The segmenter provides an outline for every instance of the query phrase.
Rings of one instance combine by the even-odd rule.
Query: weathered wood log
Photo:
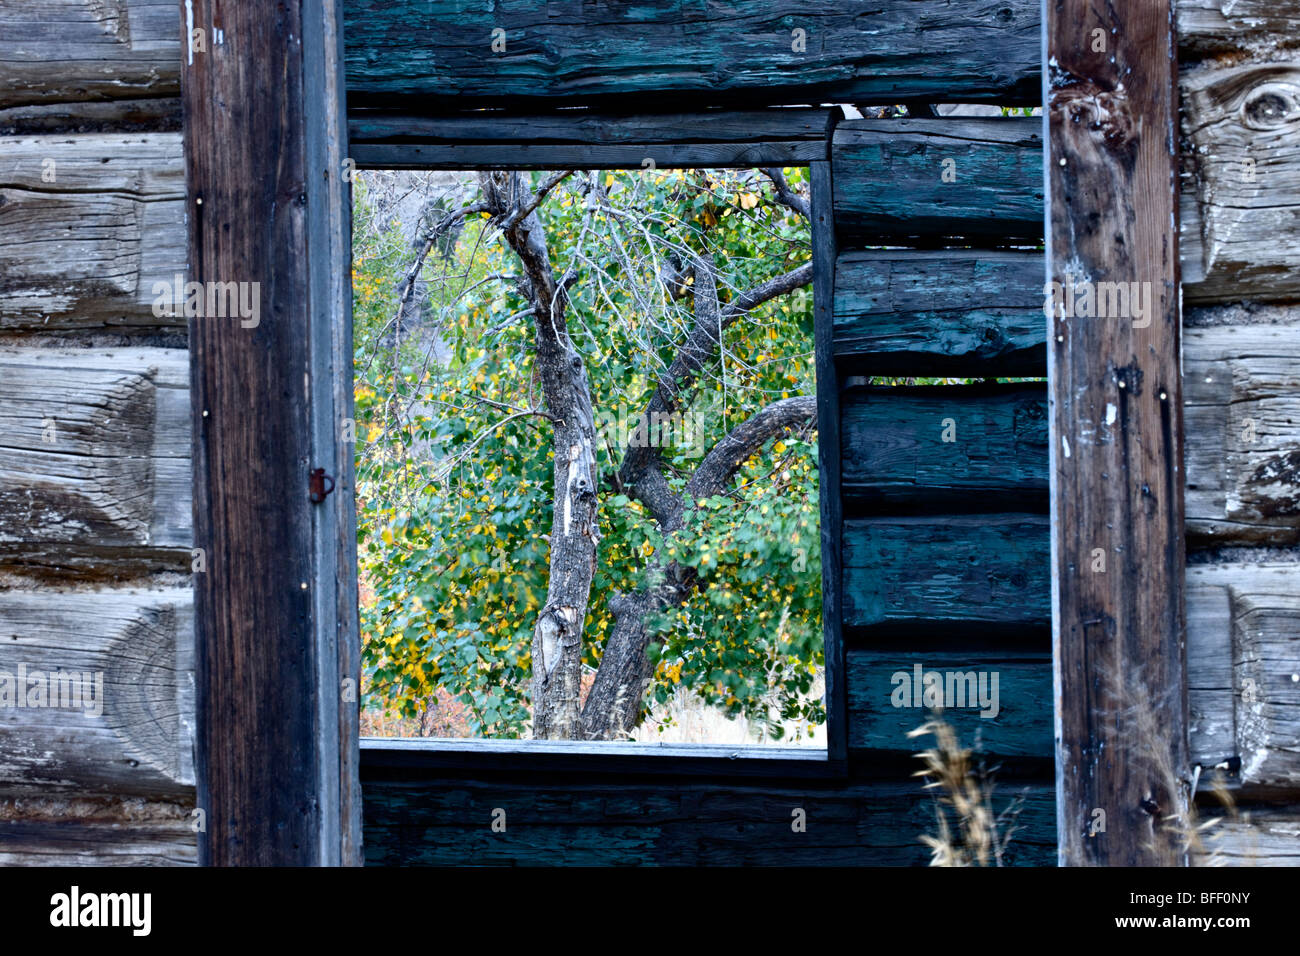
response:
[[[1300,243],[1287,239],[1300,231],[1300,66],[1293,62],[1255,62],[1229,67],[1210,65],[1182,74],[1182,129],[1192,149],[1186,154],[1191,176],[1182,189],[1183,289],[1188,302],[1209,302],[1253,299],[1262,301],[1300,299]]]
[[[114,0],[106,3],[81,0],[7,0],[0,12],[0,107],[19,104],[171,96],[179,94],[183,32],[176,0]]]
[[[942,692],[950,686],[957,696],[948,697],[941,716],[958,734],[962,745],[983,753],[1009,757],[1031,757],[1050,762],[1053,751],[1051,658],[1049,651],[1017,650],[999,651],[983,646],[976,650],[914,650],[895,652],[855,647],[848,652],[849,744],[853,749],[913,754],[934,744],[930,737],[908,738],[908,733],[924,724],[932,716],[924,692],[927,673],[939,673]]]
[[[677,144],[734,142],[742,143],[813,141],[825,143],[837,110],[823,108],[707,109],[678,113],[616,113],[584,109],[570,109],[559,112],[522,114],[499,110],[480,110],[445,117],[358,108],[348,110],[349,146],[406,143],[457,145],[635,145],[647,143]]]
[[[95,797],[73,794],[54,797],[0,797],[0,866],[137,866],[192,865],[196,862],[196,838],[192,806],[182,802],[161,802],[135,798]]]
[[[934,634],[1005,632],[1012,635],[1045,634],[1051,618],[1049,596],[1048,524],[1046,515],[1018,514],[955,515],[856,519],[844,521],[844,626],[855,629],[931,628]]]
[[[23,137],[0,139],[0,292],[0,330],[28,329],[49,330],[114,326],[184,326],[184,317],[155,316],[155,282],[173,283],[185,267],[184,228],[184,165],[178,133]]]
[[[1200,813],[1206,819],[1219,818],[1220,822],[1209,829],[1203,838],[1206,854],[1197,860],[1197,866],[1300,866],[1300,808],[1247,805],[1230,812],[1208,801]]]
[[[88,822],[75,819],[32,822],[22,821],[0,821],[0,867],[25,866],[50,867],[85,866],[93,867],[112,866],[137,867],[168,866],[191,866],[196,864],[196,840],[189,821],[125,825],[118,823]]]
[[[678,144],[668,147],[658,144],[634,144],[561,146],[544,144],[496,145],[481,144],[461,145],[402,143],[358,144],[350,147],[349,156],[361,166],[388,169],[559,169],[581,167],[608,169],[643,169],[652,161],[657,168],[744,168],[770,166],[798,166],[825,159],[826,144],[812,139],[755,143],[722,142]]]
[[[0,108],[0,136],[39,135],[55,133],[120,133],[181,131],[181,111],[179,98],[169,97],[91,102],[41,104]]]
[[[192,540],[188,358],[184,351],[163,349],[87,350],[0,349],[0,355],[0,485],[0,545],[8,555],[28,547],[41,551],[59,543],[102,553],[111,548],[173,550],[188,563]]]
[[[1047,411],[1044,385],[997,385],[952,387],[858,387],[845,390],[842,400],[843,483],[846,495],[869,507],[891,502],[922,500],[930,508],[997,510],[993,497],[1008,499],[1020,510],[1028,510],[1036,496],[1045,511],[1047,491]]]
[[[1210,769],[1240,757],[1242,773],[1229,775],[1230,783],[1257,790],[1300,789],[1300,722],[1290,715],[1300,694],[1292,688],[1291,674],[1297,669],[1297,633],[1300,628],[1300,570],[1292,565],[1194,565],[1187,573],[1189,731],[1192,761],[1206,771],[1202,783],[1208,788]],[[942,673],[999,672],[999,711],[987,719],[969,698],[964,706],[949,705],[944,717],[961,732],[964,745],[973,745],[976,731],[981,731],[984,753],[1051,759],[1053,724],[1051,658],[1047,650],[996,649],[972,639],[971,650],[956,649],[951,641],[935,646],[888,650],[855,645],[848,652],[849,743],[855,749],[902,753],[914,752],[915,744],[905,734],[926,719],[927,709],[894,705],[894,688],[905,686],[915,694],[914,667]],[[1048,565],[1047,538],[1040,534],[1037,547],[1024,548],[1023,578],[1034,576],[1034,565]],[[905,563],[924,550],[921,544],[900,559]],[[1048,595],[1043,590],[1037,603],[1045,614]],[[894,674],[903,674],[910,680],[894,683]]]
[[[1185,413],[1189,440],[1187,455],[1187,524],[1189,537],[1202,543],[1294,544],[1300,542],[1300,362],[1300,326],[1250,325],[1187,329],[1185,333],[1184,354]]]
[[[1042,120],[1027,118],[853,120],[839,123],[834,134],[832,152],[836,223],[843,244],[926,244],[957,236],[988,242],[1037,241],[1043,236]]]
[[[362,760],[366,858],[369,865],[429,864],[528,865],[923,865],[930,855],[918,836],[935,830],[933,805],[917,782],[889,783],[852,779],[819,784],[805,780],[737,781],[729,778],[636,780],[602,773],[601,756],[594,756],[587,773],[513,772],[506,778],[463,770],[392,773],[374,766],[378,741],[368,741]],[[994,799],[996,813],[1023,794],[1024,804],[1005,862],[1009,865],[1044,865],[1053,861],[1055,839],[1050,790],[1040,782],[1000,779]],[[493,831],[493,813],[506,828]],[[801,831],[791,825],[802,817],[807,827]]]
[[[1003,103],[1035,103],[1039,99],[1038,8],[1032,0],[1008,0],[999,4],[886,1],[864,10],[832,0],[792,3],[735,0],[721,18],[716,7],[698,0],[669,4],[641,3],[606,11],[579,0],[551,0],[543,6],[527,0],[452,2],[448,0],[350,0],[344,5],[348,102],[360,104],[387,97],[421,97],[424,111],[542,101],[550,104],[685,98],[704,105],[744,96],[746,103],[895,102],[909,98],[981,100]]]
[[[1240,780],[1243,787],[1254,789],[1300,790],[1300,697],[1300,657],[1297,653],[1297,635],[1300,631],[1300,569],[1293,565],[1226,564],[1194,566],[1188,569],[1189,587],[1220,591],[1231,607],[1231,653],[1235,735],[1241,763]]]
[[[1300,32],[1300,3],[1295,0],[1181,0],[1176,4],[1177,34],[1180,50],[1184,55],[1226,52],[1236,50],[1292,46]]]
[[[48,793],[55,790],[165,797],[192,794],[193,644],[192,595],[188,590],[64,592],[55,600],[43,591],[10,591],[0,595],[0,788],[6,793]],[[19,691],[25,706],[17,706]]]
[[[1046,323],[1044,315],[1045,260],[1041,254],[1032,252],[942,250],[845,251],[837,259],[833,317],[836,355],[853,359],[846,365],[856,373],[871,375],[973,375],[1024,376],[1046,374]]]

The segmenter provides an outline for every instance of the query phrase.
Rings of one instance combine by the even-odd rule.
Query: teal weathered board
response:
[[[846,494],[871,507],[907,501],[952,502],[961,506],[959,510],[992,510],[988,495],[1014,496],[1018,508],[1028,510],[1037,498],[1045,511],[1048,493],[1046,388],[1043,384],[935,387],[868,386],[846,389],[841,404],[842,483]]]
[[[690,99],[692,108],[742,98],[749,104],[802,104],[822,102],[895,103],[910,99],[1036,104],[1040,99],[1039,12],[1037,0],[876,0],[734,0],[726,4],[695,0],[345,0],[348,101],[356,104],[393,98],[420,99],[422,111],[433,112],[525,102],[553,104],[600,101],[623,107],[632,100]]]
[[[1046,320],[1044,310],[1045,257],[1039,252],[976,250],[890,250],[853,250],[841,254],[837,262],[833,320],[835,354],[850,359],[854,372],[870,375],[964,375],[1037,376],[1046,372]]]
[[[924,724],[931,717],[923,691],[928,674],[938,674],[948,697],[949,704],[941,717],[955,729],[962,745],[985,754],[1012,757],[1029,757],[1050,761],[1053,754],[1052,686],[1050,649],[1037,650],[922,650],[899,652],[854,648],[848,652],[847,675],[850,727],[849,746],[854,749],[913,754],[934,744],[933,736],[908,737],[908,733]],[[980,690],[987,705],[980,708]]]
[[[844,521],[844,628],[905,627],[920,642],[962,633],[981,638],[992,631],[1020,637],[1045,632],[1050,623],[1050,578],[1048,520],[1045,515],[1012,513],[1004,514],[892,516],[853,519]]]
[[[590,772],[580,773],[517,768],[504,775],[476,774],[458,770],[393,772],[376,765],[379,754],[363,750],[367,864],[374,865],[462,865],[773,866],[921,866],[930,858],[919,836],[936,832],[934,800],[901,770],[889,781],[852,777],[821,782],[804,779],[748,781],[725,778],[651,780],[599,772],[604,758],[593,755]],[[993,798],[995,814],[1022,799],[1016,831],[1008,846],[1004,865],[1050,865],[1055,851],[1055,823],[1050,784],[1002,775]],[[802,817],[802,830],[791,825]],[[505,825],[493,830],[494,818]]]
[[[842,238],[853,237],[862,245],[925,244],[979,245],[1015,241],[1037,243],[1043,236],[1042,122],[1032,117],[972,119],[852,120],[837,125],[833,141],[833,169],[836,224]]]

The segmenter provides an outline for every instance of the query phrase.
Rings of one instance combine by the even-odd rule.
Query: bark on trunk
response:
[[[596,432],[586,369],[568,334],[565,317],[566,293],[551,267],[543,227],[535,210],[543,195],[568,173],[551,177],[536,194],[527,188],[519,173],[489,172],[482,175],[484,197],[503,235],[520,260],[527,279],[535,327],[537,375],[553,425],[553,520],[551,529],[548,596],[536,622],[532,645],[533,737],[573,739],[582,738],[580,691],[583,634],[598,543]]]

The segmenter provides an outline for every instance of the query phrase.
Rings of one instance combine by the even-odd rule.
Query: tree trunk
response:
[[[582,737],[580,691],[583,636],[598,541],[596,434],[589,385],[583,361],[571,342],[565,322],[566,294],[551,268],[543,227],[534,209],[548,191],[568,173],[556,174],[536,194],[527,189],[519,173],[485,172],[480,176],[486,203],[507,241],[520,260],[528,283],[536,335],[536,372],[553,426],[553,517],[550,539],[549,587],[546,604],[539,613],[532,644],[533,737],[575,739]]]

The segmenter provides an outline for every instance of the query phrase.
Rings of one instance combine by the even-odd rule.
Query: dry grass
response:
[[[962,747],[954,729],[936,712],[930,721],[908,733],[909,739],[929,735],[934,737],[934,746],[916,755],[926,766],[913,775],[927,779],[923,788],[933,793],[937,835],[924,834],[920,840],[931,849],[931,866],[1003,866],[1004,853],[1017,828],[1015,824],[1023,805],[1023,797],[1016,797],[1001,814],[994,814],[992,800],[994,788],[992,774],[972,761],[972,751]]]

